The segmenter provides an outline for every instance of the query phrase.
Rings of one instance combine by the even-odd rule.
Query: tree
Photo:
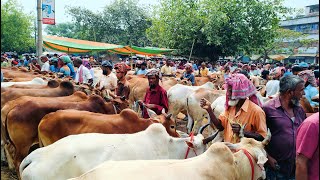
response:
[[[1,52],[10,51],[15,51],[19,53],[34,51],[35,49],[35,44],[34,39],[31,35],[33,31],[33,23],[34,17],[28,14],[24,14],[21,5],[15,0],[9,0],[4,3],[1,2]]]
[[[161,6],[155,9],[155,14],[152,18],[152,25],[147,31],[148,38],[150,38],[153,44],[159,44],[161,46],[179,49],[181,53],[188,54],[194,39],[194,54],[201,57],[207,57],[217,60],[218,56],[233,55],[242,52],[250,53],[266,45],[268,41],[274,39],[276,30],[277,30],[280,17],[279,15],[286,13],[287,9],[282,6],[282,0],[264,0],[260,1],[256,0],[204,0],[200,1],[190,0],[161,0]]]
[[[60,36],[65,37],[72,38],[77,36],[76,25],[73,23],[67,22],[69,23],[62,23],[52,26],[47,26],[45,30],[47,33],[47,34]]]

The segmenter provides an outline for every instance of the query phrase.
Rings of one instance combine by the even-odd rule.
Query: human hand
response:
[[[279,166],[277,162],[274,158],[269,155],[268,155],[267,159],[268,157],[268,162],[272,169],[274,170],[278,170],[279,168]]]
[[[200,105],[203,109],[208,110],[210,107],[211,109],[211,104],[207,99],[203,98],[200,100]]]
[[[232,129],[234,133],[239,134],[241,127],[239,124],[235,123],[231,124]]]

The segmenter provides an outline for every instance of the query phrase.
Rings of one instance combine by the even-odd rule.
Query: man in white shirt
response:
[[[273,76],[273,80],[269,80],[266,85],[266,97],[268,97],[274,95],[278,93],[280,89],[280,83],[279,79],[283,76],[285,69],[284,67],[278,67],[271,73]]]
[[[40,58],[43,63],[44,63],[41,68],[41,72],[49,72],[50,66],[48,57],[44,55],[43,54]]]
[[[82,60],[79,58],[78,58],[74,60],[74,66],[78,68],[76,72],[75,81],[76,83],[80,82],[78,83],[87,83],[91,84],[93,82],[93,78],[91,74],[89,69],[84,66],[83,67]]]
[[[116,89],[117,85],[117,79],[116,75],[112,72],[113,66],[111,62],[107,61],[103,61],[101,65],[102,65],[102,71],[103,75],[99,81],[99,86],[98,86],[100,90],[104,88],[112,91]]]

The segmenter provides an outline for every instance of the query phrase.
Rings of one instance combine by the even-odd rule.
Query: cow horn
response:
[[[215,140],[215,138],[218,134],[220,131],[219,130],[212,135],[202,140],[203,144],[205,145],[212,141],[214,138]]]
[[[244,137],[244,130],[247,124],[246,122],[243,126],[241,126],[239,134],[240,139]]]
[[[262,145],[265,146],[270,142],[271,138],[271,133],[269,127],[268,130],[266,138],[262,141]]]
[[[170,113],[166,115],[166,119],[170,119],[172,115],[171,113]]]
[[[202,134],[203,130],[211,124],[209,123],[205,125],[204,125],[199,128],[198,134]]]

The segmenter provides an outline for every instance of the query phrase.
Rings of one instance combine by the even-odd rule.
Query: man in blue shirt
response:
[[[299,71],[298,76],[301,78],[305,81],[305,88],[304,90],[306,99],[307,99],[312,107],[314,107],[320,103],[312,101],[311,99],[319,93],[318,89],[317,88],[316,89],[317,85],[314,73],[310,70],[305,70],[300,72]]]
[[[142,62],[140,66],[142,66],[140,68],[136,73],[136,75],[141,75],[141,74],[145,75],[147,72],[146,66],[146,62]]]
[[[187,63],[186,65],[185,63],[185,72],[184,72],[182,77],[180,78],[182,79],[186,79],[190,81],[193,87],[195,84],[195,77],[193,73],[192,75],[193,70],[192,65],[191,63]]]

